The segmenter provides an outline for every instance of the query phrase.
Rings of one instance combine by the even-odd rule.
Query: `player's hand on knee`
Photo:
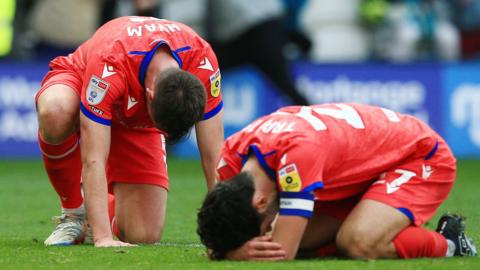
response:
[[[252,239],[248,241],[238,249],[228,252],[226,257],[231,260],[284,260],[286,255],[286,254],[282,247],[279,243],[272,242],[272,236],[260,236]]]
[[[104,239],[99,239],[95,241],[95,247],[132,247],[137,246],[137,245],[124,242],[115,240],[111,238],[102,238]]]

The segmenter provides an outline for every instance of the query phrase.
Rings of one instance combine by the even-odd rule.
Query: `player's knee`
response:
[[[342,230],[337,234],[336,243],[338,248],[340,252],[351,258],[360,259],[374,259],[378,257],[378,246],[376,242],[367,232],[360,230],[353,229],[348,231]]]
[[[140,233],[128,233],[126,234],[126,238],[125,240],[130,243],[141,244],[152,244],[156,243],[160,241],[161,236],[159,233],[151,232],[142,232]]]
[[[153,244],[159,242],[160,240],[163,229],[163,227],[157,228],[151,228],[141,227],[139,226],[137,230],[132,230],[126,231],[119,228],[119,232],[120,238],[124,241],[131,243],[140,244]]]
[[[75,129],[76,123],[76,118],[78,111],[76,112],[62,104],[48,104],[50,105],[42,106],[38,106],[39,129],[41,133],[42,137],[47,143],[56,144],[60,143]]]

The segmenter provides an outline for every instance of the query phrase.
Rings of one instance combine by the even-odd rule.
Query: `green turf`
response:
[[[0,269],[112,269],[265,269],[332,269],[338,270],[360,269],[364,270],[371,269],[480,269],[480,258],[470,258],[402,260],[357,261],[347,260],[314,260],[283,263],[208,262],[195,232],[195,214],[205,190],[200,168],[196,162],[175,160],[169,160],[169,172],[171,180],[166,225],[162,241],[160,245],[117,249],[97,249],[89,245],[69,247],[43,247],[43,241],[53,228],[49,218],[60,213],[57,198],[50,185],[39,161],[0,161]],[[441,208],[439,212],[448,211],[458,211],[468,216],[468,233],[480,244],[480,208],[478,204],[480,184],[478,177],[480,170],[480,161],[460,161],[458,168],[458,179],[449,199]]]

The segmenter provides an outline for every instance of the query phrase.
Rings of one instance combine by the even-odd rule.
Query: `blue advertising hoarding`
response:
[[[457,156],[480,157],[480,64],[458,64],[445,67],[443,76],[444,94],[444,101],[442,105],[444,117],[445,130],[444,135],[454,152]]]
[[[0,158],[14,158],[39,157],[39,149],[37,145],[37,128],[38,130],[37,117],[35,111],[34,99],[35,95],[39,88],[41,80],[48,69],[47,63],[0,63]]]
[[[381,106],[399,112],[413,115],[429,123],[437,132],[442,132],[442,127],[440,113],[441,93],[440,66],[435,64],[419,64],[403,65],[381,64],[333,65],[317,65],[309,63],[299,63],[294,66],[293,73],[298,89],[313,103],[352,102]]]
[[[312,103],[345,102],[357,102],[378,105],[397,111],[414,115],[424,120],[447,139],[457,156],[469,156],[480,157],[480,64],[451,64],[447,65],[429,64],[396,65],[386,64],[322,65],[300,62],[292,65],[292,74],[296,85]],[[31,157],[39,157],[36,133],[38,127],[34,105],[34,96],[48,67],[47,63],[24,63],[18,64],[0,63],[0,158]],[[225,114],[224,118],[225,134],[229,136],[260,116],[267,114],[288,103],[270,81],[254,68],[245,67],[222,73],[222,86]],[[194,134],[189,139],[173,148],[173,154],[180,157],[198,157]]]

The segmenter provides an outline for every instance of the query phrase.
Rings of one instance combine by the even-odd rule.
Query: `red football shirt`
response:
[[[357,104],[327,104],[307,107],[293,106],[283,108],[269,115],[260,118],[226,140],[222,148],[217,170],[219,180],[226,180],[239,173],[249,153],[255,154],[261,166],[277,185],[280,196],[280,214],[310,216],[313,210],[313,200],[329,201],[341,199],[363,193],[378,176],[409,158],[428,157],[435,152],[437,141],[441,139],[430,127],[414,117],[397,113],[383,108]]]
[[[148,66],[154,54],[159,47],[166,46],[170,49],[172,56],[178,62],[179,67],[195,75],[203,84],[207,93],[207,103],[204,114],[204,119],[211,118],[219,112],[223,105],[220,90],[220,83],[221,77],[216,57],[209,44],[200,37],[189,27],[180,23],[151,17],[123,17],[113,20],[100,27],[92,37],[84,43],[73,53],[65,57],[58,57],[51,62],[51,67],[69,68],[75,70],[83,79],[83,84],[81,96],[81,110],[87,117],[101,124],[110,125],[112,121],[131,128],[154,127],[148,114],[145,99],[144,79]]]

